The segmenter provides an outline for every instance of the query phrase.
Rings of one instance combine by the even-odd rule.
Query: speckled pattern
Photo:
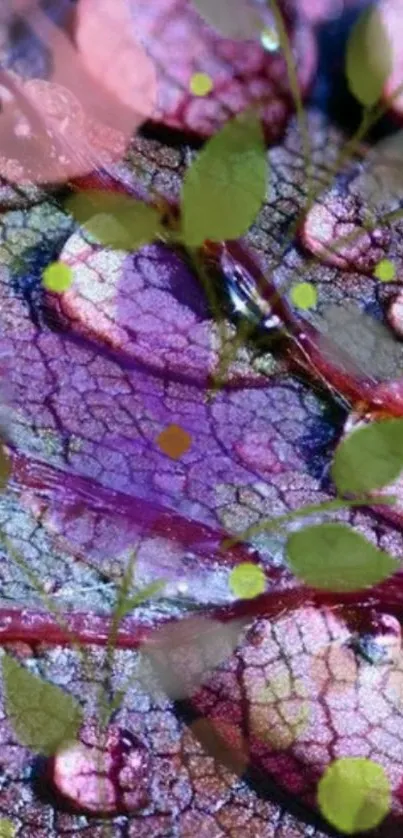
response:
[[[63,210],[55,191],[20,193],[0,183],[0,201],[8,206],[0,221],[0,362],[4,365],[11,437],[18,453],[12,482],[0,501],[0,526],[56,604],[64,611],[86,613],[88,635],[100,625],[91,615],[107,615],[116,599],[116,585],[134,547],[137,551],[136,583],[147,584],[160,577],[168,583],[153,605],[136,608],[133,620],[147,629],[169,617],[187,619],[194,608],[233,605],[235,598],[227,582],[231,566],[219,553],[219,528],[233,534],[261,520],[333,496],[328,474],[331,456],[346,415],[316,388],[285,371],[282,361],[266,353],[265,374],[254,346],[240,350],[229,373],[230,383],[212,398],[206,384],[217,357],[218,335],[196,280],[178,257],[155,245],[131,256],[96,247]],[[392,838],[401,834],[403,743],[401,739],[403,657],[377,668],[360,658],[348,645],[352,629],[341,613],[304,604],[269,621],[262,613],[248,619],[239,648],[204,678],[187,708],[174,706],[155,677],[162,661],[148,659],[137,647],[115,651],[112,689],[129,688],[115,720],[140,740],[150,755],[148,803],[143,809],[107,820],[70,813],[41,798],[32,780],[33,754],[19,744],[7,718],[1,693],[0,728],[0,815],[14,820],[18,838],[54,838],[71,835],[87,838],[244,838],[325,838],[328,829],[311,815],[316,781],[330,759],[343,755],[368,755],[386,767],[394,791],[393,814],[377,835]],[[284,251],[287,232],[305,203],[307,187],[297,122],[291,117],[283,139],[268,150],[270,177],[266,202],[247,238],[256,258],[280,286],[316,256],[305,276],[316,284],[321,301],[352,300],[379,314],[399,285],[402,247],[401,226],[395,224],[331,261],[321,249],[328,239],[362,224],[362,205],[352,186],[360,165],[356,161],[345,178],[333,182]],[[96,712],[99,685],[105,674],[105,649],[89,642],[92,665],[88,671],[74,649],[42,643],[6,645],[33,672],[66,689],[80,701],[88,718]],[[177,199],[184,170],[196,151],[183,141],[135,138],[117,172],[131,182]],[[347,135],[314,107],[308,113],[315,185],[327,180]],[[44,607],[37,592],[11,554],[0,549],[0,607],[37,612]],[[336,515],[398,558],[403,556],[402,532],[369,512],[351,511]],[[75,283],[59,304],[40,287],[41,270],[60,255],[74,264]],[[237,558],[258,557],[270,573],[282,566],[283,540],[277,533],[256,536]],[[171,459],[158,448],[157,435],[169,424],[180,424],[191,436],[192,446],[179,460]],[[165,656],[179,684],[204,667],[199,643]],[[386,287],[371,278],[373,263],[386,255],[398,264],[397,282]],[[310,17],[321,21],[329,4],[322,3]],[[31,64],[37,60],[46,76],[46,62],[34,48]],[[181,127],[202,130],[189,119]]]

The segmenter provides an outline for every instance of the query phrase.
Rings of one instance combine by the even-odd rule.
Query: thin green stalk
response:
[[[217,295],[205,268],[198,250],[186,247],[186,251],[190,259],[194,269],[200,280],[207,297],[209,305],[216,316],[215,320],[218,330],[220,341],[223,348],[231,342],[226,333],[226,325],[221,315]],[[218,370],[214,376],[210,398],[216,395],[220,386],[220,381],[225,383],[224,378],[226,370],[229,367],[222,360],[223,356],[219,352],[219,358],[220,362]]]
[[[136,555],[134,550],[130,557],[127,567],[124,572],[121,585],[118,590],[117,600],[113,610],[110,629],[108,633],[105,664],[107,684],[102,686],[99,701],[100,705],[101,725],[106,727],[110,716],[111,686],[110,682],[117,636],[125,604],[127,600],[128,592],[132,583]],[[109,699],[106,698],[108,693]]]
[[[277,0],[269,0],[269,5],[272,11],[281,46],[286,64],[289,84],[297,116],[303,149],[304,165],[308,187],[308,200],[309,206],[312,199],[311,191],[312,187],[311,178],[311,150],[308,127],[305,110],[303,104],[294,58],[292,51],[290,42],[281,11],[278,4]]]
[[[349,500],[341,498],[337,498],[329,502],[307,505],[291,512],[280,516],[268,519],[267,520],[251,526],[239,534],[223,541],[221,546],[225,549],[229,549],[241,541],[247,541],[252,537],[261,533],[283,528],[287,524],[295,519],[310,516],[314,514],[327,512],[345,508],[369,506],[384,505],[393,505],[396,501],[396,497],[392,496],[376,496],[369,498],[367,497]]]
[[[92,666],[92,662],[89,657],[87,651],[70,630],[58,610],[38,579],[35,574],[23,558],[15,549],[10,540],[4,533],[0,531],[0,545],[7,553],[7,554],[17,566],[26,576],[34,589],[38,594],[48,609],[53,615],[61,628],[68,636],[72,646],[83,658],[84,662],[88,665],[91,671]],[[94,669],[91,673],[94,674]]]

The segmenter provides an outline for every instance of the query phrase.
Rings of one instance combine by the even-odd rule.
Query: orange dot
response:
[[[157,438],[157,443],[162,451],[173,459],[179,459],[183,454],[187,452],[191,444],[191,435],[178,425],[171,424],[162,431]]]

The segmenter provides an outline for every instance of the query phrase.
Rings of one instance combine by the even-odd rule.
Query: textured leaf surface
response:
[[[60,745],[76,737],[82,721],[82,712],[80,706],[70,695],[59,688],[43,681],[15,662],[11,656],[7,655],[2,659],[2,669],[5,692],[5,704],[7,715],[20,742],[36,752],[52,755]]]
[[[146,623],[185,615],[189,608],[234,602],[229,580],[233,565],[219,554],[219,540],[208,527],[222,526],[232,533],[303,504],[330,499],[329,464],[345,418],[332,402],[276,365],[264,388],[256,385],[252,355],[246,355],[241,378],[210,401],[205,387],[210,358],[197,356],[198,338],[193,325],[201,320],[211,329],[208,310],[196,308],[197,316],[185,330],[178,315],[178,305],[189,311],[189,274],[171,272],[161,308],[170,315],[172,341],[182,341],[175,362],[154,363],[158,341],[149,339],[147,315],[154,306],[144,296],[167,258],[141,253],[144,283],[135,272],[126,301],[132,300],[136,327],[143,325],[148,339],[142,359],[109,353],[106,337],[119,320],[112,312],[103,332],[94,321],[111,267],[108,258],[91,273],[99,295],[83,330],[79,300],[60,299],[60,319],[44,296],[40,278],[44,266],[59,257],[64,248],[75,254],[83,276],[96,247],[74,231],[71,219],[47,204],[23,213],[9,214],[2,219],[0,297],[5,320],[0,347],[8,356],[14,438],[21,453],[8,491],[0,499],[0,522],[38,577],[52,582],[54,599],[64,610],[85,610],[87,638],[101,629],[98,614],[110,614],[114,599],[112,580],[119,580],[132,546],[138,546],[137,584],[146,585],[161,577],[167,580],[164,596],[135,612]],[[327,826],[306,827],[300,816],[314,805],[319,772],[335,758],[360,753],[384,765],[392,787],[392,814],[381,827],[386,838],[401,836],[401,657],[391,665],[377,667],[358,656],[350,644],[353,629],[340,614],[306,605],[290,615],[254,621],[241,647],[227,657],[191,700],[199,721],[185,725],[163,692],[143,690],[137,676],[140,657],[136,651],[117,651],[113,669],[113,688],[131,686],[117,719],[146,742],[152,759],[150,807],[111,821],[115,838],[166,838],[170,835],[269,838],[323,838]],[[1,814],[14,820],[23,838],[42,832],[51,838],[75,833],[94,838],[102,836],[100,819],[76,816],[36,797],[28,776],[32,755],[18,743],[5,712],[1,726]],[[306,195],[300,142],[294,121],[283,144],[270,149],[271,178],[268,199],[247,239],[267,269],[272,269]],[[353,249],[335,265],[317,264],[307,278],[317,287],[319,307],[348,298],[379,313],[385,296],[394,290],[372,278],[373,266],[392,249],[399,273],[400,229],[396,227],[384,238],[367,236],[361,249]],[[83,670],[74,650],[22,643],[13,652],[30,660],[30,671],[85,701],[86,716],[94,712],[105,651],[90,644],[96,677]],[[131,178],[139,161],[144,167],[143,184],[178,197],[185,163],[192,155],[186,146],[177,149],[138,139],[129,154],[124,176]],[[322,182],[346,137],[315,112],[309,122],[316,185]],[[403,554],[401,532],[361,511],[344,511],[336,519],[353,524],[372,544],[400,558]],[[0,555],[0,579],[5,605],[40,610],[40,601],[25,576],[2,551]],[[330,226],[359,222],[350,180],[341,187],[337,207],[329,195],[322,196]],[[193,444],[177,461],[162,451],[156,440],[169,425],[185,428]],[[291,244],[274,275],[279,284],[307,264],[307,251]],[[277,535],[256,538],[262,560],[269,566],[282,562],[284,544]],[[184,681],[200,662],[188,639],[186,656],[176,647],[172,669]],[[245,767],[259,773],[260,791],[244,779]],[[283,793],[282,806],[274,802],[273,777]],[[343,194],[349,198],[347,219]],[[183,365],[191,372],[183,381]]]
[[[235,41],[219,35],[217,30],[208,25],[188,0],[142,0],[130,1],[136,34],[154,63],[157,74],[157,103],[153,120],[190,133],[209,137],[230,118],[256,103],[264,96],[266,101],[261,110],[267,135],[271,140],[281,136],[292,108],[284,58],[280,51],[270,52],[258,41]],[[293,53],[296,59],[298,76],[302,89],[306,92],[312,79],[317,59],[317,48],[310,25],[297,20],[291,31]],[[205,73],[213,80],[213,90],[208,96],[200,98],[192,94],[190,87],[192,75],[197,72]]]

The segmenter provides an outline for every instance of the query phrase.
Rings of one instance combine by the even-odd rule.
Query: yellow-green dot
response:
[[[391,793],[388,779],[382,766],[371,760],[357,757],[337,759],[329,766],[318,784],[318,802],[321,812],[328,821],[340,831],[350,835],[375,828],[385,817],[390,809],[391,803]]]
[[[293,286],[291,290],[291,298],[294,305],[301,309],[309,309],[316,306],[317,300],[317,292],[315,287],[311,283],[303,282],[304,283],[299,283]]]
[[[246,562],[239,565],[232,570],[229,579],[229,584],[232,591],[236,596],[245,599],[253,598],[264,592],[266,585],[266,580],[265,575],[262,569],[253,563]]]
[[[382,281],[386,282],[395,280],[396,274],[396,268],[394,264],[391,260],[385,259],[379,262],[376,266],[374,272],[374,276]]]
[[[190,90],[194,95],[199,96],[204,96],[208,94],[212,91],[213,87],[213,82],[211,78],[208,74],[202,73],[196,73],[192,75],[190,82]]]
[[[53,292],[61,293],[67,290],[71,285],[73,278],[73,274],[71,268],[67,265],[61,262],[54,262],[47,267],[43,272],[42,276],[42,280],[44,287]]]
[[[14,838],[17,830],[15,825],[8,819],[4,818],[0,818],[0,838]]]

